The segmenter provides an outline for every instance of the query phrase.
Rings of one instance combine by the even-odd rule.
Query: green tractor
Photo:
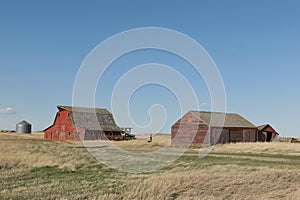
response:
[[[134,134],[124,132],[123,134],[122,134],[124,139],[127,140],[136,140],[136,138]]]

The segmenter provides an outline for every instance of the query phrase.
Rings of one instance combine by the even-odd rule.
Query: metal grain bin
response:
[[[30,134],[31,132],[31,127],[32,127],[30,123],[29,123],[24,120],[20,122],[16,125],[16,133],[26,133]]]

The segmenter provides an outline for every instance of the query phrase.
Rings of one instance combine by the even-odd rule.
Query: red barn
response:
[[[52,125],[44,130],[45,133],[44,138],[50,140],[103,140],[107,139],[112,140],[123,140],[122,135],[121,136],[122,131],[116,124],[113,117],[112,113],[105,109],[93,108],[88,108],[65,106],[57,106],[58,110],[53,125]]]
[[[213,145],[219,143],[242,142],[253,142],[257,141],[257,127],[250,122],[245,119],[241,116],[237,114],[227,113],[214,112],[194,111],[189,111],[179,120],[173,125],[171,129],[172,133],[171,138],[172,144],[202,144],[206,136],[208,136],[208,140],[204,141],[209,145]],[[217,122],[223,119],[225,117],[224,127],[220,127]],[[219,138],[217,134],[221,132],[220,136]]]
[[[257,127],[258,129],[258,141],[265,142],[269,142],[273,141],[274,138],[280,134],[274,130],[276,129],[274,129],[268,124],[264,124],[266,125],[262,125]]]

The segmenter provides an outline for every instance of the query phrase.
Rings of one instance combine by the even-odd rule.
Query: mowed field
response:
[[[210,154],[203,158],[199,158],[199,147],[193,147],[177,160],[169,165],[159,170],[146,173],[129,173],[116,170],[98,162],[86,149],[81,142],[74,142],[44,141],[42,132],[29,135],[19,135],[12,133],[0,133],[0,199],[133,199],[290,199],[300,199],[300,144],[284,143],[243,143],[216,145]],[[170,135],[158,135],[153,137],[153,143],[147,143],[148,137],[139,137],[134,141],[112,142],[120,148],[137,153],[156,151],[170,143]]]

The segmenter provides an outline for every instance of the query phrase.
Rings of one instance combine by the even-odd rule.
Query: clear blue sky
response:
[[[57,104],[70,105],[72,102],[72,91],[76,74],[83,60],[92,49],[102,41],[114,34],[130,29],[140,27],[162,27],[179,31],[193,38],[203,46],[214,60],[220,71],[224,82],[227,96],[227,111],[239,113],[255,124],[269,123],[284,136],[293,136],[300,137],[299,123],[300,103],[300,2],[288,0],[275,1],[271,0],[235,1],[77,1],[6,1],[0,0],[0,89],[1,93],[0,104],[0,128],[12,129],[18,121],[25,119],[32,123],[35,130],[41,130],[52,124]],[[133,117],[142,124],[147,122],[147,110],[151,104],[159,103],[166,104],[166,109],[169,117],[166,125],[162,131],[169,132],[171,124],[179,118],[177,105],[174,97],[166,90],[157,86],[142,88],[134,94],[130,106]],[[149,51],[118,60],[107,76],[112,78],[115,73],[118,78],[122,70],[118,69],[117,65],[126,65],[128,69],[138,64],[150,62],[165,62],[172,66],[178,65],[182,62],[171,56]],[[100,89],[107,90],[104,95],[99,91],[96,96],[97,106],[109,108],[110,104],[108,94],[116,79],[99,85]],[[200,93],[199,97],[201,104],[209,103],[203,84],[199,84],[196,90]],[[189,69],[182,72],[194,85],[198,84],[197,79]]]

